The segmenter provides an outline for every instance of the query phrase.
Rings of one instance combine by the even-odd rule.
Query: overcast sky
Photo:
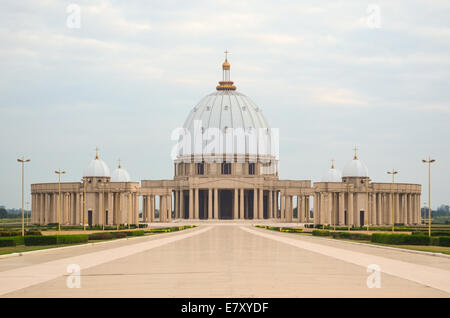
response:
[[[64,181],[79,181],[85,166],[94,158],[96,145],[100,148],[100,155],[113,171],[119,157],[135,181],[146,179],[171,179],[173,175],[170,134],[173,129],[182,125],[189,112],[202,97],[214,91],[221,74],[225,48],[230,51],[231,75],[239,91],[249,96],[262,110],[271,126],[280,128],[280,178],[319,181],[334,158],[339,169],[352,159],[352,147],[358,145],[360,158],[368,167],[370,176],[374,182],[391,182],[386,170],[399,169],[397,181],[424,184],[422,204],[428,201],[427,168],[420,160],[430,155],[437,160],[432,169],[432,205],[449,204],[450,150],[450,1],[360,1],[131,1],[73,1],[80,9],[80,28],[76,24],[76,10],[68,12],[69,1],[43,0],[2,0],[0,12],[0,206],[21,207],[20,166],[15,159],[23,155],[32,159],[26,167],[27,196],[32,183],[57,181],[54,169],[67,169]]]

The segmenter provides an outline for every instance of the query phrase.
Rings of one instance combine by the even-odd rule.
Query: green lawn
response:
[[[370,241],[362,240],[354,240],[338,238],[332,238],[331,236],[327,236],[323,238],[325,238],[338,240],[350,242],[356,242],[370,245],[374,245],[390,247],[401,248],[411,250],[423,251],[427,252],[440,253],[448,255],[450,255],[450,247],[440,246],[436,246],[428,245],[424,246],[416,245],[399,245],[376,243]],[[302,235],[306,235],[313,236],[311,232],[303,232],[301,233],[294,233],[292,234]]]
[[[21,226],[22,218],[20,217],[16,217],[18,218],[4,218],[0,219],[0,224],[15,223],[20,224]],[[27,222],[27,218],[25,218],[25,226]]]
[[[36,246],[29,246],[21,245],[13,247],[0,247],[0,255],[25,252],[37,250],[48,249],[54,248],[67,246],[80,245],[85,244],[83,243],[79,244],[69,244],[71,245],[66,244],[56,245]]]
[[[56,245],[34,246],[29,246],[21,245],[13,247],[0,247],[0,255],[25,252],[37,250],[49,249],[53,248],[70,246],[88,244],[86,243],[77,243],[73,244],[60,244]],[[112,238],[114,239],[104,240],[91,240],[87,242],[89,243],[95,243],[109,241],[117,240],[117,238]],[[160,234],[165,233],[170,233],[168,232],[145,232],[144,236],[148,236]],[[127,238],[142,237],[142,236],[128,236],[130,237],[125,237]],[[189,229],[189,227],[184,229],[183,230],[188,229]]]

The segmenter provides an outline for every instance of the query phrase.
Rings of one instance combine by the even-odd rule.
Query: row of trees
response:
[[[0,207],[0,219],[9,218],[15,218],[21,216],[22,210],[20,209],[7,209],[4,207]],[[25,215],[27,215],[28,211],[25,211]]]

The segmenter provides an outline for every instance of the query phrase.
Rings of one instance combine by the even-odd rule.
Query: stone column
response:
[[[408,205],[407,194],[403,194],[403,208],[404,224],[406,225],[410,224],[408,222]]]
[[[394,217],[395,223],[401,223],[400,220],[400,210],[399,199],[399,195],[400,194],[396,193],[394,195],[394,214],[395,212]]]
[[[371,224],[372,226],[377,224],[377,217],[376,200],[376,195],[375,193],[371,193]]]
[[[263,190],[262,188],[260,189],[259,190],[259,211],[258,215],[259,219],[264,219],[264,204],[263,197],[264,199]]]
[[[258,199],[257,201],[258,194],[257,196],[258,189],[255,188],[253,191],[253,219],[257,219],[258,217]]]
[[[285,222],[290,222],[291,206],[291,202],[290,200],[291,196],[289,195],[285,195]]]
[[[171,222],[172,222],[172,203],[173,199],[172,194],[172,190],[170,190],[170,194],[167,195],[168,201],[168,221]]]
[[[44,201],[45,195],[41,193],[38,194],[39,212],[39,221],[38,223],[42,225],[44,224]]]
[[[233,202],[232,219],[234,220],[238,219],[238,212],[239,204],[238,193],[238,189],[236,188],[234,188],[233,195]]]
[[[298,222],[304,223],[305,221],[305,203],[303,198],[301,195],[297,195],[297,216]]]
[[[278,219],[278,191],[274,191],[273,194],[274,196],[273,201],[274,207],[273,205],[273,210],[274,218],[277,219]]]
[[[331,225],[334,224],[333,221],[333,198],[334,192],[333,194],[332,192],[327,194],[327,207],[326,220],[327,224]]]
[[[148,210],[149,216],[149,223],[150,223],[154,222],[155,218],[155,203],[154,196],[152,195],[148,195],[147,198],[149,202],[148,204],[149,212]]]
[[[214,203],[214,219],[219,219],[219,215],[218,202],[219,201],[218,196],[218,190],[216,187],[214,190],[214,199],[213,197]]]
[[[180,191],[176,190],[174,192],[174,218],[177,219],[179,218],[179,192]]]
[[[311,215],[310,216],[311,211],[310,206],[310,197],[309,195],[305,197],[305,211],[306,209],[305,213],[306,221],[307,222],[309,223]]]
[[[282,191],[280,194],[280,206],[281,204],[280,211],[280,218],[282,222],[285,222],[286,220],[286,207],[285,209],[286,203],[285,195]]]
[[[314,219],[314,225],[315,225],[319,224],[320,220],[319,219],[319,211],[318,207],[319,203],[318,193],[314,193],[313,195],[314,207],[313,213]]]
[[[348,208],[347,217],[348,225],[354,225],[353,208],[353,193],[351,192],[349,192],[348,197]]]
[[[195,195],[194,208],[194,218],[198,220],[199,218],[199,190],[200,189],[196,188],[194,190]]]
[[[268,193],[268,207],[267,205],[268,217],[269,219],[273,219],[273,194],[272,190],[269,190]]]
[[[242,187],[240,190],[240,204],[239,215],[240,219],[244,219],[244,211],[245,213],[244,204],[245,198],[244,194],[244,190]]]
[[[194,219],[194,201],[193,188],[190,188],[189,191],[189,214],[188,218],[190,219]]]
[[[339,203],[339,210],[338,215],[339,225],[344,225],[345,223],[345,217],[344,213],[345,207],[345,200],[344,193],[342,192],[339,193],[339,199],[338,197]]]
[[[320,193],[320,224],[326,224],[326,210],[325,199],[325,195],[324,193]]]
[[[417,197],[416,214],[416,221],[417,219],[416,223],[418,224],[421,224],[421,198],[420,194],[417,194],[416,197]]]
[[[407,194],[407,205],[408,209],[407,210],[407,214],[408,224],[412,224],[413,223],[412,220],[412,205],[411,194]]]
[[[388,193],[387,198],[387,207],[388,211],[387,216],[387,223],[388,225],[392,225],[392,209],[393,205],[392,198],[392,193]]]
[[[179,193],[179,218],[183,219],[185,218],[184,199],[184,194],[183,190],[180,190]]]
[[[166,220],[166,215],[167,211],[166,206],[166,200],[164,195],[160,195],[159,197],[160,201],[159,203],[160,209],[159,207],[160,218],[160,222],[165,222]]]
[[[212,188],[208,189],[208,220],[211,220],[212,218],[212,213],[213,215],[212,208],[212,189],[210,189]]]

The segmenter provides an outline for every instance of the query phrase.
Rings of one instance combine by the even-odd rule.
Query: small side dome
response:
[[[360,161],[357,156],[355,151],[355,154],[353,160],[346,164],[343,170],[343,172],[342,176],[345,177],[368,177],[368,170],[365,164]]]
[[[104,161],[99,158],[98,153],[98,149],[96,155],[96,156],[84,170],[83,176],[86,177],[110,177],[110,172],[109,168]]]
[[[126,170],[121,167],[120,160],[119,161],[118,169],[117,167],[113,172],[111,176],[111,182],[130,182],[131,179],[129,174]]]
[[[321,180],[321,182],[342,182],[342,176],[339,170],[335,169],[334,164],[334,162],[333,162],[331,167],[324,175]]]

